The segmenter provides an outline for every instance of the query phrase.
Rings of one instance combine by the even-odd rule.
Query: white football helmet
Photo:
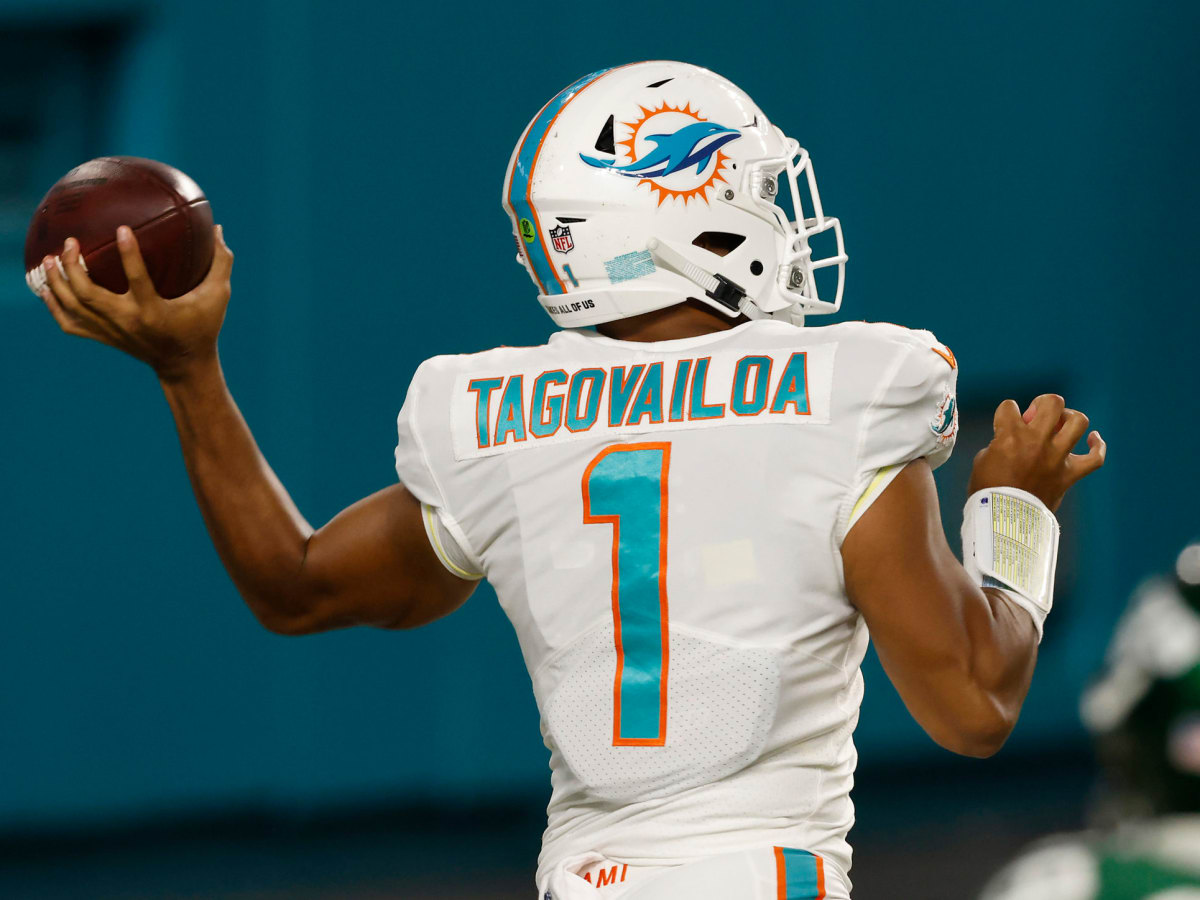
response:
[[[836,312],[841,303],[846,257],[839,220],[824,215],[808,153],[771,123],[749,97],[729,81],[704,68],[680,62],[650,60],[589,74],[558,93],[527,126],[510,159],[501,200],[511,219],[521,261],[539,289],[539,301],[559,327],[580,327],[637,315],[695,298],[731,317],[778,317],[800,324],[805,314]],[[832,299],[819,297],[814,271],[836,265],[837,281]],[[814,261],[810,238],[831,231],[836,245],[833,254]],[[795,221],[778,205],[781,175],[786,175]],[[807,183],[812,217],[804,217],[799,179]],[[704,248],[703,244],[734,248],[724,257]]]

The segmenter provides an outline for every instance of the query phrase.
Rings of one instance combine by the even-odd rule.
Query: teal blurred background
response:
[[[693,4],[408,4],[319,0],[0,0],[0,389],[3,399],[0,547],[0,851],[0,895],[92,896],[48,875],[124,834],[126,866],[110,885],[113,896],[184,895],[180,877],[199,893],[326,890],[345,897],[360,876],[402,897],[418,894],[387,862],[412,852],[414,828],[433,847],[469,832],[512,868],[507,880],[462,896],[527,897],[549,770],[515,637],[486,586],[453,617],[413,633],[344,632],[295,641],[258,627],[225,578],[192,500],[165,405],[150,372],[106,348],[65,338],[23,284],[23,231],[37,199],[67,168],[98,154],[158,157],[190,173],[204,188],[236,254],[233,300],[221,345],[229,382],[268,459],[314,524],[393,480],[394,419],[415,366],[428,355],[542,341],[551,329],[514,254],[498,194],[509,152],[528,119],[559,88],[589,70],[641,58],[676,58],[712,67],[737,83],[813,155],[826,211],[842,218],[851,260],[842,315],[933,329],[959,356],[963,436],[955,460],[938,474],[949,528],[955,532],[971,454],[987,440],[994,403],[1053,389],[1090,414],[1111,449],[1107,469],[1066,501],[1059,600],[1023,721],[997,761],[966,764],[939,750],[917,729],[873,660],[860,728],[858,895],[880,898],[951,837],[991,834],[1002,851],[1044,819],[1066,825],[1083,814],[1091,759],[1075,706],[1128,592],[1142,575],[1166,567],[1197,523],[1197,205],[1198,4],[1117,2]],[[226,865],[228,879],[197,883],[190,866],[217,857],[185,849],[198,830],[209,841],[233,834],[279,866]],[[328,834],[379,852],[345,876],[289,866],[290,853],[321,860]],[[425,897],[458,896],[459,862],[430,850]],[[987,874],[960,863],[961,874],[919,896],[962,897]]]

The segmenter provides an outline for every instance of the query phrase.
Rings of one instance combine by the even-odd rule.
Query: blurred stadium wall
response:
[[[986,440],[994,403],[1052,388],[1089,413],[1110,444],[1110,467],[1067,501],[1060,598],[1024,717],[994,773],[1009,772],[1047,752],[1087,757],[1075,703],[1130,587],[1197,532],[1197,227],[1196,4],[873,2],[736,7],[704,0],[640,13],[609,4],[413,4],[281,0],[1,0],[0,10],[0,386],[3,395],[0,677],[0,833],[17,836],[251,808],[303,812],[367,804],[544,802],[548,769],[515,639],[485,586],[459,614],[417,633],[350,632],[292,641],[258,628],[223,574],[191,497],[165,407],[149,371],[105,348],[64,338],[21,281],[24,225],[40,194],[71,165],[102,153],[158,157],[188,171],[205,189],[237,255],[233,300],[221,347],[230,383],[267,456],[312,522],[391,481],[394,418],[415,365],[431,354],[541,341],[551,328],[518,265],[498,197],[506,159],[525,122],[550,95],[582,72],[632,59],[666,57],[706,64],[736,81],[813,154],[827,211],[843,219],[851,261],[843,318],[881,319],[934,330],[961,360],[962,445],[940,477],[949,528],[956,529],[971,453]],[[914,726],[873,662],[859,737],[864,773],[934,772],[951,763]]]

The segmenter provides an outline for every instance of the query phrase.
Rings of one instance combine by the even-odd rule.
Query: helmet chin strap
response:
[[[718,273],[710,272],[696,263],[671,243],[654,237],[646,245],[657,264],[675,272],[697,285],[711,301],[709,305],[731,318],[741,315],[753,320],[779,318],[801,326],[804,321],[804,312],[795,306],[780,305],[778,310],[770,311],[759,306],[746,292],[744,288]]]
[[[714,302],[713,306],[728,316],[748,315],[753,318],[754,305],[743,288],[722,275],[710,272],[698,265],[670,243],[653,237],[646,246],[656,262],[682,276],[697,285]]]

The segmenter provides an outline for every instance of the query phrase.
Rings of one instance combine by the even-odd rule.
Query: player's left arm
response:
[[[974,583],[949,546],[942,528],[935,485],[929,464],[923,458],[908,465],[858,521],[843,543],[843,557],[848,596],[865,618],[880,661],[912,716],[940,746],[963,755],[986,756],[998,750],[1015,724],[1030,683],[1037,656],[1037,635],[1029,614],[1004,600],[998,591]]]
[[[999,749],[1015,725],[1035,667],[1040,630],[1028,610],[1017,604],[1006,590],[983,586],[960,562],[945,538],[931,468],[925,458],[909,463],[850,529],[842,548],[847,594],[866,620],[880,660],[911,714],[937,743],[963,755],[988,756]],[[1089,453],[1073,454],[1072,448],[1088,428],[1087,416],[1065,407],[1062,397],[1046,394],[1036,399],[1024,416],[1010,399],[996,411],[994,441],[976,457],[969,492],[1014,488],[1032,495],[1053,512],[1070,486],[1104,464],[1105,444],[1096,431],[1088,435]]]

